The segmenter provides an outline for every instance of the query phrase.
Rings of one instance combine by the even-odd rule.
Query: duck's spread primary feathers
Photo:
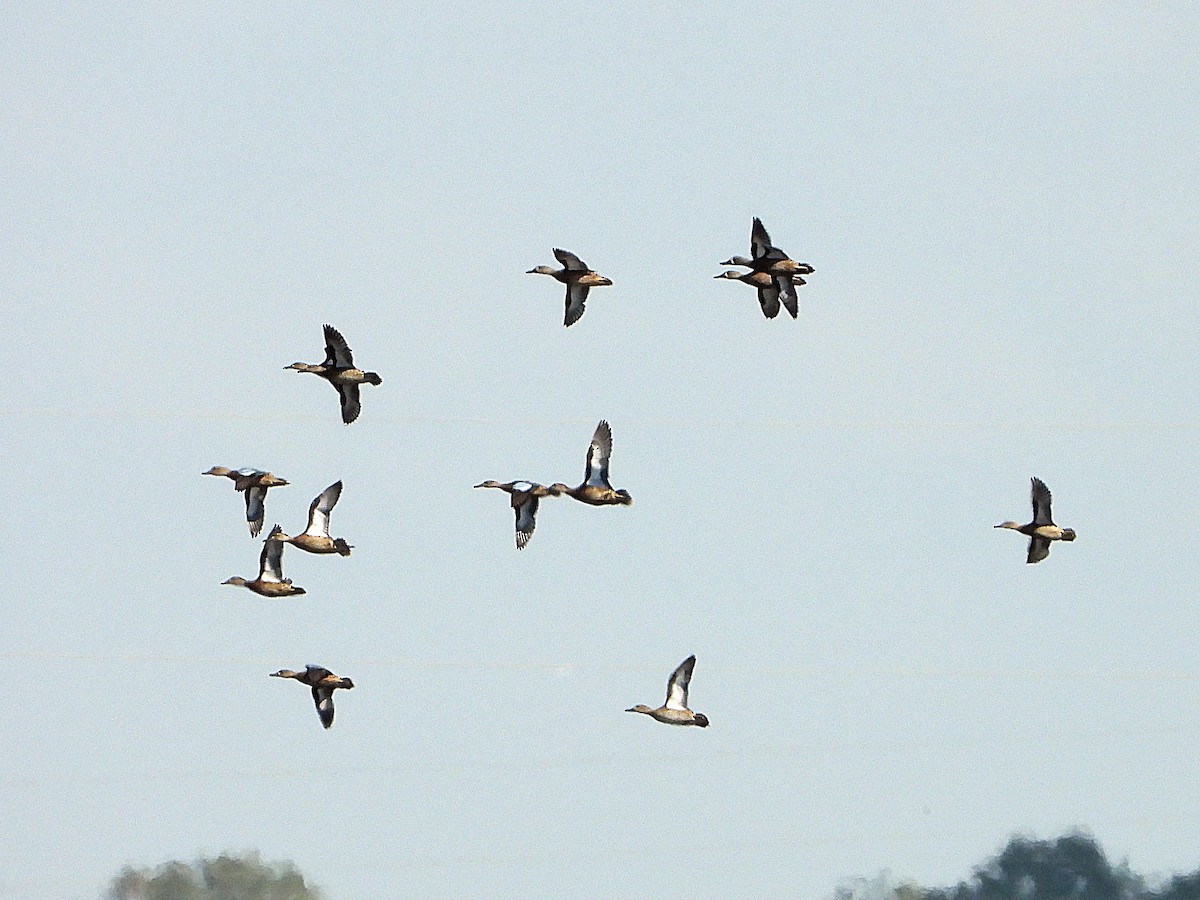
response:
[[[337,553],[343,556],[351,555],[352,547],[342,538],[332,538],[329,533],[330,513],[340,497],[343,485],[340,480],[328,487],[310,503],[308,523],[305,531],[293,537],[283,533],[273,534],[272,540],[289,543],[308,552],[316,554],[326,554]]]
[[[609,480],[609,462],[612,451],[612,437],[610,427],[606,420],[601,420],[593,435],[586,460],[584,480],[579,486],[573,488],[563,483],[555,483],[551,488],[590,505],[631,505],[633,500],[628,491],[622,489],[614,490]]]
[[[226,580],[223,584],[246,587],[252,591],[266,597],[279,597],[297,595],[306,593],[304,589],[293,585],[290,579],[283,578],[281,562],[284,543],[276,538],[283,531],[277,523],[264,543],[260,558],[260,572],[254,580],[246,580],[238,575]]]
[[[364,383],[380,386],[382,379],[377,373],[364,371],[354,366],[352,352],[344,338],[335,328],[327,324],[322,327],[326,344],[326,358],[320,365],[296,362],[284,368],[315,374],[325,379],[337,389],[340,399],[342,419],[346,425],[356,420],[361,410],[359,386]]]
[[[535,527],[535,519],[541,497],[550,496],[559,496],[562,492],[558,486],[546,486],[530,481],[514,481],[505,483],[489,480],[473,486],[477,488],[493,488],[502,490],[511,495],[511,504],[515,515],[516,545],[518,550],[523,550],[531,538]]]
[[[355,686],[351,679],[337,676],[321,666],[308,665],[303,672],[284,669],[271,673],[271,677],[291,678],[311,687],[312,695],[320,721],[325,729],[329,729],[334,721],[333,691],[337,689],[351,689]]]
[[[707,727],[710,722],[704,714],[694,712],[688,708],[688,690],[696,658],[693,654],[683,661],[672,673],[668,682],[666,699],[663,705],[657,708],[651,708],[641,703],[625,711],[646,714],[660,722],[673,725]]]
[[[564,325],[568,327],[578,321],[584,313],[586,301],[590,287],[607,286],[612,284],[611,280],[593,271],[576,254],[554,247],[553,252],[556,258],[564,267],[558,271],[549,266],[540,265],[530,270],[525,274],[543,274],[551,276],[566,286]]]
[[[1031,480],[1031,501],[1033,509],[1033,520],[1024,526],[1011,519],[993,527],[1015,530],[1030,537],[1027,553],[1027,564],[1037,563],[1049,556],[1051,541],[1059,540],[1068,542],[1076,540],[1076,532],[1070,528],[1063,528],[1054,524],[1051,513],[1051,493],[1045,483],[1035,476]]]

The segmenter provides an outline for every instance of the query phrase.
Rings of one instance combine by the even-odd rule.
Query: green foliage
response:
[[[264,863],[256,852],[236,856],[224,854],[215,858],[201,858],[191,864],[175,861],[165,863],[152,870],[127,867],[115,877],[107,893],[107,900],[320,900],[320,891],[306,884],[304,878],[292,863]]]
[[[971,878],[952,887],[931,889],[908,883],[895,885],[886,873],[870,880],[862,879],[838,889],[833,900],[1200,900],[1200,871],[1175,877],[1157,889],[1148,889],[1143,879],[1123,864],[1113,867],[1094,838],[1081,834],[1070,834],[1049,842],[1017,836],[1013,837],[997,856],[976,867]]]

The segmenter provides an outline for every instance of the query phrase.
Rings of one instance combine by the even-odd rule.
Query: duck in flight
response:
[[[289,485],[287,481],[268,472],[251,468],[245,468],[234,470],[221,466],[215,466],[202,474],[228,477],[233,480],[235,490],[245,494],[246,517],[251,537],[257,537],[262,528],[265,512],[265,499],[268,488]]]
[[[773,245],[769,235],[759,218],[755,217],[752,224],[751,247],[752,258],[734,256],[720,264],[727,266],[744,266],[752,269],[752,274],[765,273],[772,276],[780,298],[792,318],[798,317],[798,302],[795,287],[807,283],[801,276],[811,274],[815,271],[811,265],[792,260],[785,251]]]
[[[704,714],[694,712],[688,708],[688,688],[697,657],[693,655],[683,661],[672,673],[668,681],[666,702],[660,707],[653,708],[640,704],[626,710],[628,712],[642,713],[650,716],[656,720],[670,725],[707,727],[710,721]]]
[[[293,585],[291,580],[283,577],[281,563],[284,543],[274,538],[283,532],[277,523],[264,543],[264,547],[260,556],[260,572],[254,580],[249,581],[239,576],[228,579],[222,584],[246,587],[252,591],[266,597],[282,597],[302,594],[306,593],[304,589]]]
[[[271,677],[291,678],[311,687],[313,698],[317,713],[324,728],[329,729],[334,722],[333,692],[337,689],[351,689],[355,686],[351,679],[337,676],[323,667],[308,664],[302,673],[285,668],[271,674]]]
[[[523,550],[531,538],[535,527],[535,518],[541,497],[550,496],[560,496],[562,492],[559,485],[548,487],[534,482],[524,481],[514,481],[505,483],[489,480],[473,486],[477,488],[497,488],[511,495],[511,505],[515,513],[516,545],[518,550]]]
[[[342,420],[347,425],[355,421],[361,411],[359,384],[366,383],[379,386],[382,380],[377,373],[364,371],[354,366],[351,350],[342,335],[334,328],[326,323],[323,328],[326,345],[326,358],[319,366],[298,361],[284,368],[315,374],[325,379],[337,389],[340,397]]]
[[[1049,556],[1051,541],[1060,540],[1069,542],[1076,540],[1076,532],[1070,528],[1063,528],[1054,524],[1051,515],[1051,493],[1045,483],[1034,476],[1031,480],[1031,496],[1033,511],[1033,519],[1030,523],[1023,525],[1011,520],[1002,523],[993,527],[1016,530],[1030,537],[1027,556],[1027,564],[1037,563]]]
[[[773,319],[778,315],[781,301],[793,318],[798,318],[798,304],[793,287],[790,298],[780,293],[778,282],[784,276],[775,276],[765,272],[756,272],[742,273],[732,270],[727,270],[713,278],[722,279],[738,280],[756,288],[761,309],[766,318]],[[792,284],[805,284],[804,279],[797,275],[788,277]]]
[[[350,556],[352,548],[343,538],[331,538],[329,531],[329,523],[330,513],[340,497],[343,485],[340,480],[328,487],[310,503],[308,523],[306,530],[302,533],[292,537],[280,532],[272,534],[271,540],[289,543],[305,551],[316,554],[324,554],[337,553],[343,556]]]
[[[530,270],[525,274],[541,274],[548,275],[566,285],[564,326],[569,327],[580,319],[583,314],[590,287],[607,286],[612,285],[613,281],[591,270],[576,254],[554,247],[553,254],[564,268],[559,270],[542,264]]]
[[[626,489],[614,490],[609,480],[609,462],[612,451],[612,437],[610,427],[606,420],[601,420],[593,435],[586,459],[584,481],[578,486],[573,488],[563,483],[555,483],[550,490],[569,495],[575,499],[593,506],[614,505],[630,505],[634,501]]]

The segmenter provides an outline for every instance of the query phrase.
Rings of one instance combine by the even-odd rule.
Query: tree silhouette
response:
[[[107,900],[320,900],[320,891],[308,884],[292,863],[263,863],[257,851],[236,856],[224,854],[215,858],[201,858],[190,864],[177,861],[166,862],[153,870],[127,867],[116,876],[108,889]]]
[[[927,894],[928,900],[1139,900],[1141,882],[1124,867],[1112,868],[1099,845],[1089,835],[1071,834],[1049,842],[1014,836],[999,855],[976,869],[972,880],[947,891],[932,891]]]
[[[1144,880],[1125,865],[1112,866],[1099,845],[1091,836],[1075,833],[1047,841],[1014,836],[998,854],[975,868],[970,879],[948,888],[924,888],[912,883],[896,884],[885,871],[873,879],[860,879],[835,891],[832,900],[1200,900],[1200,871],[1175,876],[1157,889],[1148,889]]]

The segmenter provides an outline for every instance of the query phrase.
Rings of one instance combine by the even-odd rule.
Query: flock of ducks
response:
[[[776,318],[781,304],[795,320],[799,311],[796,287],[807,283],[802,276],[816,271],[810,264],[793,261],[785,251],[773,245],[760,219],[754,217],[751,233],[751,257],[736,255],[720,264],[726,266],[750,268],[748,273],[727,270],[714,278],[737,280],[755,287],[762,312],[766,318]],[[553,254],[564,268],[558,269],[544,265],[536,266],[525,274],[547,274],[566,286],[564,326],[570,327],[582,317],[590,288],[614,284],[610,279],[597,273],[572,252],[554,247]]]
[[[559,481],[548,485],[527,480],[481,482],[473,487],[506,491],[515,516],[516,549],[524,550],[533,534],[541,498],[567,496],[591,506],[630,506],[634,500],[626,489],[614,489],[608,477],[613,445],[610,423],[601,419],[593,433],[586,457],[583,481],[575,488]],[[276,523],[263,543],[257,576],[252,581],[236,575],[222,584],[244,587],[264,597],[275,598],[301,595],[306,592],[283,575],[282,556],[285,543],[313,554],[350,556],[353,548],[345,539],[330,535],[330,515],[344,487],[339,479],[311,500],[306,530],[291,537]],[[737,280],[755,287],[764,317],[775,318],[781,306],[795,319],[799,314],[796,287],[806,283],[803,277],[815,271],[810,264],[793,261],[786,252],[774,246],[761,220],[754,218],[751,231],[751,257],[733,256],[720,265],[748,268],[749,273],[727,270],[715,278]],[[326,324],[323,329],[326,346],[325,360],[319,364],[296,362],[284,368],[319,375],[338,391],[342,422],[349,425],[361,415],[361,384],[381,385],[379,374],[357,368],[347,342],[335,328]],[[1052,541],[1075,541],[1076,531],[1055,525],[1051,515],[1051,492],[1036,476],[1031,480],[1032,521],[1025,525],[1009,520],[994,527],[1015,530],[1030,537],[1026,563],[1037,563],[1048,557]],[[591,269],[576,254],[557,248],[552,251],[563,269],[539,265],[526,273],[549,275],[566,286],[564,326],[574,325],[583,315],[589,289],[614,283]],[[641,704],[627,709],[669,725],[707,727],[709,718],[688,708],[688,689],[697,658],[692,654],[670,674],[664,705],[654,708]],[[233,469],[215,465],[203,474],[230,478],[236,491],[244,494],[246,518],[252,538],[262,532],[267,491],[290,483],[270,472],[251,468]],[[303,672],[283,668],[270,676],[295,680],[310,687],[320,723],[328,730],[334,721],[333,691],[353,688],[355,683],[320,666],[308,665]]]

